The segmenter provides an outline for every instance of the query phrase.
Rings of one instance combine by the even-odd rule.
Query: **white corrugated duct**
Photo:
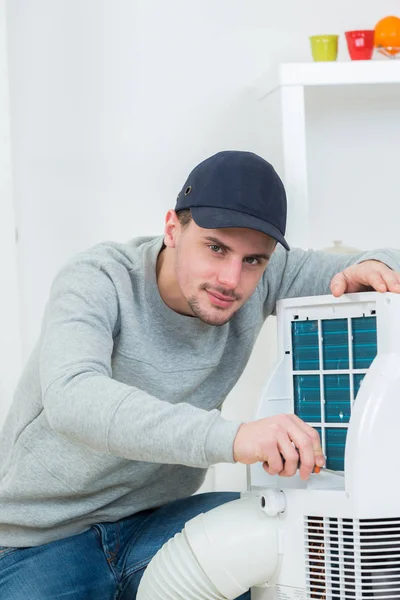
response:
[[[278,567],[279,560],[278,545],[278,519],[267,515],[261,508],[260,498],[249,497],[233,501],[202,514],[187,522],[184,529],[165,544],[154,557],[144,573],[137,595],[137,600],[228,600],[236,598],[247,591],[250,587],[271,582]]]

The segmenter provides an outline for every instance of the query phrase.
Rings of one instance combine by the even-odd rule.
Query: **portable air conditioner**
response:
[[[249,468],[248,489],[250,494],[266,494],[262,504],[268,503],[270,489],[279,490],[282,500],[277,517],[279,521],[279,566],[266,588],[252,588],[252,600],[355,599],[400,599],[400,453],[397,446],[400,436],[400,296],[394,294],[356,293],[336,299],[331,296],[313,297],[280,301],[278,310],[279,363],[264,392],[257,415],[261,418],[280,413],[294,413],[319,430],[330,473],[313,474],[308,482],[302,482],[298,475],[289,479],[269,476],[259,464]]]
[[[248,468],[248,484],[240,499],[198,516],[187,523],[184,530],[164,545],[151,562],[144,575],[137,600],[222,600],[235,598],[251,587],[251,600],[333,600],[400,599],[400,453],[397,446],[400,436],[400,295],[372,293],[347,294],[337,299],[331,296],[301,298],[279,301],[277,308],[279,358],[277,366],[262,395],[256,419],[283,413],[294,413],[319,431],[327,461],[327,469],[303,482],[298,474],[290,478],[268,475],[259,463]]]

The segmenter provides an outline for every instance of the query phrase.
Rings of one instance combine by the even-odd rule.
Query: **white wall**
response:
[[[308,34],[324,31],[341,32],[348,28],[372,27],[381,16],[398,10],[398,0],[338,2],[323,5],[317,0],[280,2],[225,0],[213,1],[155,0],[9,0],[8,5],[8,25],[15,197],[19,234],[19,265],[21,274],[23,350],[26,357],[36,338],[49,285],[57,269],[73,253],[103,238],[123,238],[161,231],[164,212],[173,205],[176,194],[191,167],[205,156],[223,148],[245,148],[257,150],[255,130],[263,124],[253,122],[253,98],[249,89],[255,79],[275,60],[309,60]],[[341,57],[347,57],[342,38]]]
[[[20,340],[16,266],[15,221],[12,192],[12,180],[9,97],[6,38],[6,19],[5,2],[1,0],[0,5],[0,283],[0,426],[11,400],[12,393],[17,381],[20,370]]]
[[[164,212],[174,205],[175,197],[189,170],[206,156],[224,148],[262,150],[257,132],[264,125],[256,121],[252,84],[270,64],[280,60],[310,60],[307,35],[320,32],[342,32],[348,28],[372,28],[380,17],[398,11],[398,0],[339,0],[327,4],[316,0],[269,2],[265,0],[169,0],[9,0],[7,18],[11,103],[15,200],[19,234],[18,257],[20,279],[23,355],[25,359],[36,339],[50,283],[60,265],[73,253],[103,238],[124,239],[138,235],[162,232]],[[264,380],[265,356],[271,356],[265,332],[259,349],[225,409],[231,414],[251,414]],[[339,58],[347,58],[342,36]]]

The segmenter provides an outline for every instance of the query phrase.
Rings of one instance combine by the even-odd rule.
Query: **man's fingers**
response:
[[[366,281],[368,286],[379,292],[387,292],[388,288],[385,280],[380,272],[372,272],[370,273],[369,273]]]
[[[264,460],[263,465],[264,470],[271,475],[275,475],[281,472],[284,468],[284,462],[283,457],[279,451],[278,447],[274,439],[274,445],[271,444],[267,452],[267,455]]]
[[[386,285],[388,291],[395,293],[400,293],[400,273],[397,273],[389,269],[382,274],[382,279],[383,279]]]
[[[364,262],[348,267],[342,272],[338,273],[331,279],[330,288],[333,295],[338,297],[345,293],[349,293],[371,289],[375,290],[382,293],[387,292],[400,293],[400,274],[392,270],[386,265],[374,260],[369,260]]]
[[[325,461],[320,444],[318,433],[314,429],[307,425],[294,415],[290,415],[289,420],[290,424],[287,429],[289,437],[293,442],[300,456],[300,475],[302,479],[307,479],[314,469],[315,465],[322,466],[325,462]]]
[[[300,475],[302,479],[307,479],[316,465],[323,466],[325,463],[318,432],[296,416],[297,415],[278,415],[274,417],[269,417],[241,425],[235,438],[233,452],[235,461],[245,464],[253,464],[260,461],[268,474],[273,475],[293,476],[300,465]]]
[[[332,279],[330,284],[330,288],[332,293],[335,297],[338,297],[345,293],[347,289],[347,280],[343,272],[336,274]]]
[[[311,440],[315,457],[315,461],[318,466],[325,466],[325,458],[322,447],[320,437],[316,429],[307,424],[301,419],[297,415],[291,414],[287,416],[293,421],[295,425],[302,429]]]
[[[279,473],[280,476],[284,476],[288,477],[293,476],[296,472],[299,466],[300,458],[299,454],[288,436],[285,432],[281,432],[278,436],[278,446],[281,454],[284,460],[283,463],[283,469]]]

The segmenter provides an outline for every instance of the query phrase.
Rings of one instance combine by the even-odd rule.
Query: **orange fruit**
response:
[[[400,52],[400,18],[393,16],[389,16],[382,19],[376,24],[375,31],[375,45],[382,53],[393,56]]]

